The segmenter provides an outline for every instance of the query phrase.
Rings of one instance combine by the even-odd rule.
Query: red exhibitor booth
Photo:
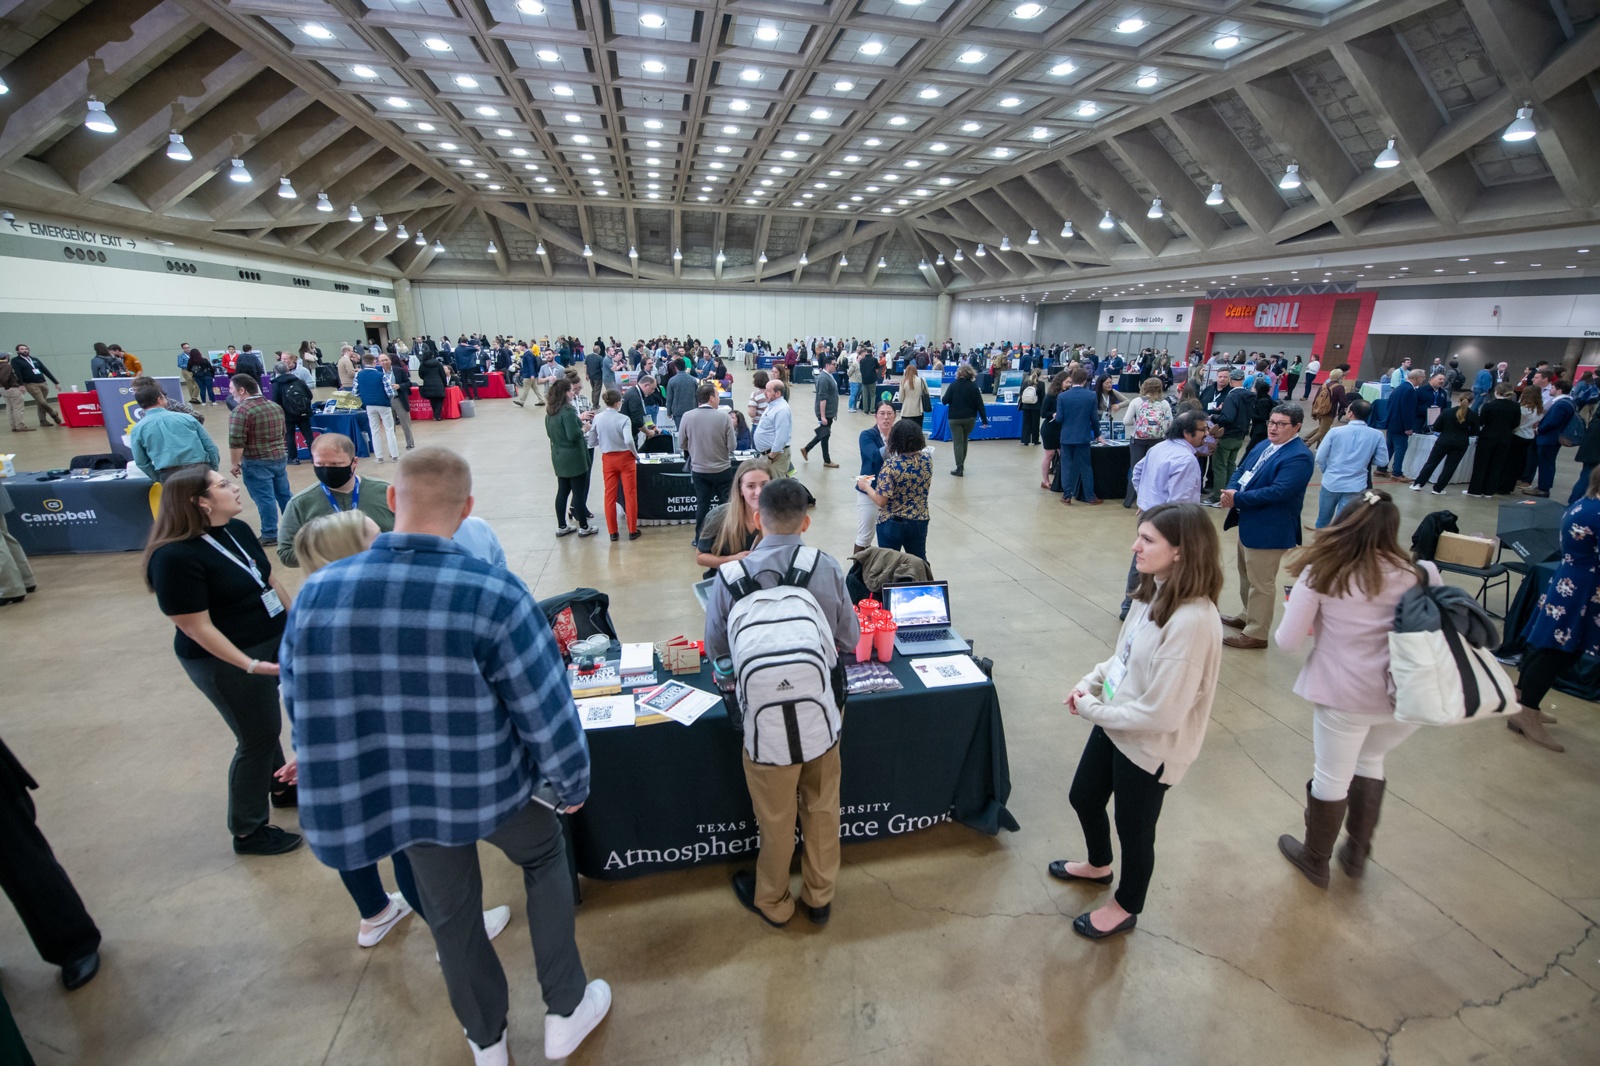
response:
[[[1208,356],[1217,351],[1252,350],[1320,358],[1322,366],[1317,380],[1322,380],[1329,370],[1346,363],[1351,368],[1348,377],[1356,375],[1365,346],[1377,296],[1375,291],[1308,293],[1263,289],[1263,295],[1220,297],[1195,301],[1188,350],[1198,347]]]

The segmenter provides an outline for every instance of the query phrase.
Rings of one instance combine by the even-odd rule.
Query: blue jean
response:
[[[1561,449],[1559,439],[1553,439],[1548,442],[1541,440],[1534,441],[1537,454],[1537,488],[1548,493],[1553,485],[1556,461]]]
[[[1063,499],[1070,500],[1077,496],[1081,485],[1081,499],[1087,502],[1096,498],[1091,459],[1091,444],[1063,445],[1060,450],[1060,464]]]
[[[854,410],[859,409],[859,399],[861,391],[861,383],[856,381],[849,382],[849,409]]]
[[[247,491],[257,507],[260,517],[262,538],[276,537],[280,508],[287,508],[292,496],[288,479],[285,460],[262,460],[244,459],[241,463],[241,477]]]
[[[1387,442],[1390,461],[1388,468],[1394,477],[1398,478],[1403,476],[1404,461],[1410,438],[1404,431],[1387,430]]]
[[[926,559],[926,547],[928,520],[921,520],[898,518],[891,518],[878,523],[876,530],[878,547],[903,551],[920,558]]]
[[[214,402],[215,398],[213,390],[213,376],[195,376],[194,380],[198,389],[199,402],[210,404]]]
[[[383,887],[376,863],[351,871],[338,870],[341,881],[357,906],[362,918],[369,920],[381,913],[390,904],[390,899]],[[396,886],[405,900],[419,916],[425,920],[424,910],[417,890],[410,862],[403,850],[391,856]]]
[[[1316,530],[1329,526],[1347,502],[1359,495],[1361,490],[1346,492],[1331,491],[1324,487],[1319,492],[1318,515],[1315,525]]]
[[[1568,506],[1574,504],[1586,494],[1590,478],[1594,471],[1600,464],[1593,464],[1587,463],[1582,465],[1578,478],[1569,497]]]

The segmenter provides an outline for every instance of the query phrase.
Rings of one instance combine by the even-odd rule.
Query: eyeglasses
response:
[[[1268,427],[1285,428],[1289,428],[1294,424],[1290,421],[1285,419],[1269,419],[1267,423]]]

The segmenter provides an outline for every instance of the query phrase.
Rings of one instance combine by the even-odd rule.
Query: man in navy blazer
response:
[[[1060,468],[1063,493],[1062,504],[1070,505],[1081,487],[1081,499],[1093,506],[1103,503],[1095,494],[1090,447],[1098,435],[1098,409],[1094,394],[1086,385],[1089,373],[1080,366],[1071,375],[1071,386],[1058,396],[1054,418],[1060,425]]]
[[[1314,469],[1314,453],[1299,437],[1304,411],[1295,403],[1281,403],[1274,407],[1267,421],[1267,439],[1255,446],[1236,470],[1221,497],[1221,506],[1230,510],[1223,529],[1239,526],[1237,557],[1243,614],[1222,618],[1223,625],[1243,631],[1224,637],[1225,646],[1244,649],[1265,649],[1279,593],[1278,576],[1284,554],[1301,543],[1303,500]]]
[[[1570,395],[1572,388],[1570,382],[1560,378],[1553,383],[1554,400],[1548,404],[1537,428],[1534,440],[1537,474],[1536,484],[1523,490],[1524,495],[1549,497],[1555,474],[1555,465],[1561,449],[1561,438],[1577,414],[1577,408]]]
[[[1388,477],[1392,468],[1394,480],[1402,480],[1405,455],[1409,440],[1416,429],[1417,415],[1417,388],[1424,380],[1424,371],[1413,369],[1387,397],[1385,427],[1388,450],[1392,466],[1388,468],[1379,468],[1375,473]],[[1423,417],[1425,425],[1426,412],[1424,408]]]

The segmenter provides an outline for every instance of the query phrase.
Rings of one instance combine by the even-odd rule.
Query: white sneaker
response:
[[[556,1060],[564,1059],[576,1050],[582,1042],[603,1020],[612,1002],[612,994],[608,983],[601,979],[595,979],[588,984],[584,997],[577,1008],[570,1016],[564,1017],[549,1014],[545,1015],[545,1055],[547,1059]]]
[[[503,905],[484,911],[483,916],[487,936],[491,940],[495,939],[508,925],[511,917],[510,907]]]
[[[399,892],[389,894],[390,903],[386,909],[371,920],[362,920],[358,933],[358,945],[363,948],[371,948],[381,941],[401,920],[412,913],[412,909]]]
[[[509,1045],[509,1030],[507,1030],[495,1044],[481,1048],[468,1037],[468,1042],[473,1054],[474,1066],[510,1066]]]
[[[1421,491],[1424,486],[1421,484],[1414,483],[1408,487],[1413,491]]]

